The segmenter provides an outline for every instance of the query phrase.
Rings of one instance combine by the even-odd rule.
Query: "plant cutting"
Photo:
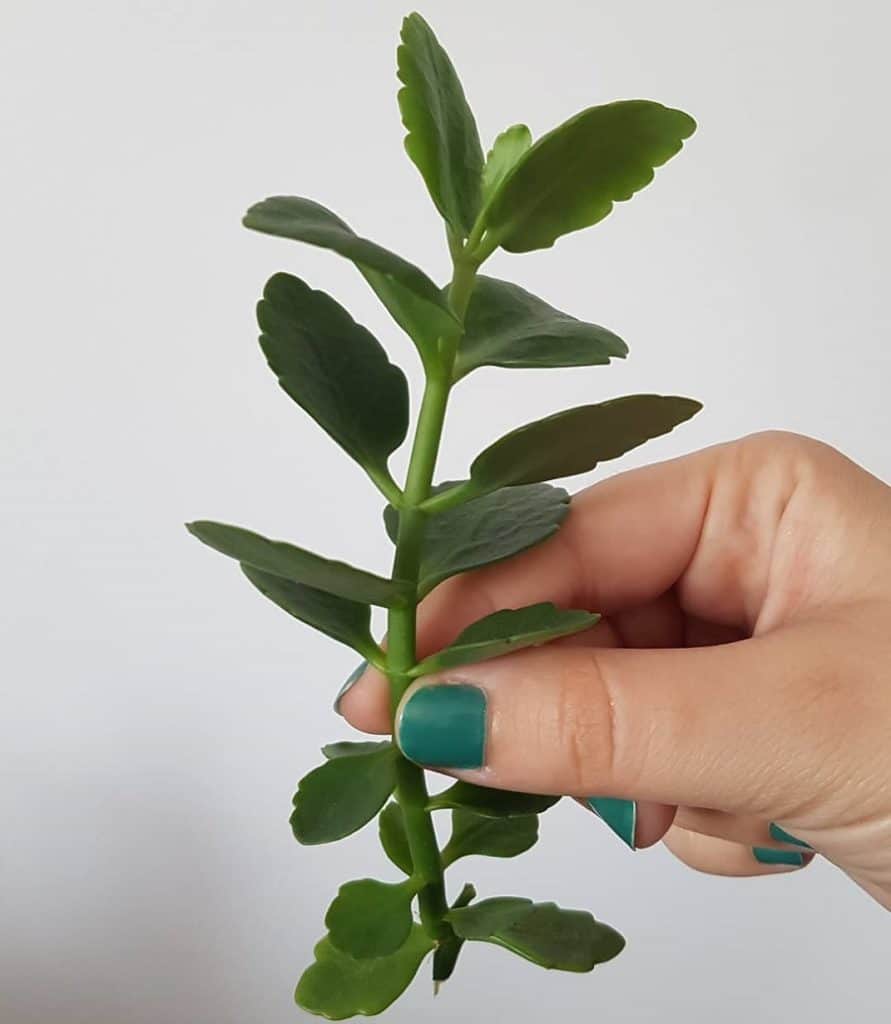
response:
[[[425,674],[498,656],[592,628],[598,615],[548,604],[500,610],[470,625],[448,646],[418,660],[416,631],[417,604],[445,579],[525,551],[554,535],[569,510],[569,494],[547,482],[586,472],[686,422],[701,406],[688,398],[648,394],[620,397],[570,409],[519,427],[484,447],[462,481],[434,482],[448,403],[456,384],[480,367],[535,368],[605,365],[628,354],[625,342],[609,329],[572,317],[515,284],[480,273],[497,248],[513,254],[548,248],[560,237],[599,222],[653,179],[655,169],[678,153],[696,125],[687,114],[648,100],[629,100],[587,108],[535,141],[522,123],[499,134],[486,155],[456,71],[428,24],[414,13],[404,20],[398,52],[399,104],[409,152],[444,223],[453,276],[444,289],[411,262],[361,235],[332,211],[305,197],[269,197],[249,209],[243,223],[253,230],[330,250],[352,261],[394,320],[415,344],[425,380],[404,481],[394,479],[389,459],[406,440],[410,427],[409,384],[375,337],[330,296],[289,273],[277,273],[267,282],[257,309],[262,352],[281,386],[366,473],[386,501],[384,524],[395,551],[388,578],[234,525],[200,520],[187,527],[200,541],[235,560],[250,583],[288,614],[351,647],[388,677],[393,714],[408,685]],[[398,882],[364,878],[342,884],[325,917],[326,931],[296,989],[299,1006],[333,1020],[382,1012],[405,990],[427,958],[437,985],[450,978],[467,943],[489,942],[543,967],[582,973],[616,956],[625,944],[620,934],[588,913],[509,894],[479,897],[471,884],[450,893],[445,874],[457,860],[472,855],[510,858],[525,852],[537,842],[540,816],[560,797],[491,790],[459,781],[431,797],[424,772],[390,742],[336,742],[323,747],[324,762],[299,781],[290,822],[298,843],[335,843],[377,819],[381,847],[402,878]],[[387,650],[371,636],[371,606],[388,609]],[[440,847],[432,818],[450,814],[451,837]]]

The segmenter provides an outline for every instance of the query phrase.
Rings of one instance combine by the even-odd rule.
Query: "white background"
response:
[[[338,882],[386,867],[371,830],[331,848],[299,849],[286,824],[295,780],[319,760],[318,745],[349,733],[329,704],[353,657],[261,601],[230,563],[189,539],[181,522],[202,516],[230,520],[384,571],[389,557],[376,494],[356,467],[277,389],[256,347],[253,305],[267,275],[286,268],[334,294],[415,373],[413,354],[352,267],[327,254],[245,232],[238,224],[244,207],[270,193],[308,194],[441,279],[447,270],[438,219],[403,151],[395,104],[394,45],[404,7],[396,2],[3,2],[0,8],[2,147],[2,581],[0,745],[0,1017],[4,1024],[277,1024],[303,1018],[290,999]],[[614,328],[631,343],[632,359],[607,370],[481,372],[455,392],[441,474],[460,474],[479,447],[518,423],[569,405],[642,389],[691,394],[707,405],[696,421],[621,463],[622,468],[773,426],[826,438],[883,478],[891,479],[887,395],[889,377],[888,16],[881,2],[484,2],[427,1],[423,9],[457,63],[487,144],[505,125],[525,119],[537,135],[589,103],[642,95],[690,110],[700,130],[651,187],[596,228],[528,257],[496,255],[490,272],[518,281],[564,309]],[[628,952],[590,977],[544,973],[496,948],[474,947],[437,1001],[421,978],[387,1018],[395,1022],[516,1020],[709,1021],[880,1019],[887,1008],[888,916],[825,863],[792,877],[732,881],[693,875],[661,849],[631,855],[598,821],[567,802],[546,817],[540,846],[517,862],[464,861],[454,881],[587,907],[628,934]]]

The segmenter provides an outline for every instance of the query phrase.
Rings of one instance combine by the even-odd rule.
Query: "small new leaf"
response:
[[[502,897],[484,901],[464,909],[449,911],[446,916],[457,934],[465,938],[499,945],[545,968],[576,972],[586,972],[618,955],[625,946],[624,939],[610,927],[597,921],[588,912],[562,909],[552,903],[533,904],[529,901],[518,897]]]
[[[494,818],[509,818],[542,813],[558,802],[559,796],[532,794],[483,787],[462,781],[458,781],[445,790],[431,797],[427,803],[428,810],[463,808],[482,816]]]
[[[398,76],[403,85],[397,96],[403,123],[408,133],[405,139],[406,151],[421,173],[432,199],[443,217],[458,235],[467,237],[480,209],[483,155],[475,121],[453,65],[428,24],[419,14],[414,13],[404,19],[397,53]]]
[[[378,749],[356,754],[336,755],[301,780],[293,800],[294,808],[290,821],[295,838],[304,845],[316,845],[338,840],[355,832],[376,816],[395,788],[398,754],[391,744],[383,743]]]
[[[611,358],[625,358],[628,350],[622,339],[604,327],[581,321],[559,310],[514,284],[480,275],[471,298],[465,320],[465,331],[454,367],[454,379],[458,380],[476,368],[487,365],[514,368],[560,367],[608,364]]]
[[[290,615],[354,649],[367,657],[378,648],[370,632],[370,605],[356,602],[258,569],[250,565],[242,564],[241,568],[248,580],[265,596]]]
[[[291,274],[277,273],[267,283],[257,309],[261,347],[283,390],[372,476],[388,476],[387,460],[406,437],[409,413],[408,383],[402,371],[391,363],[381,345],[368,330],[356,323],[345,309],[323,292],[314,290]]]
[[[411,597],[413,588],[404,581],[388,580],[338,561],[331,560],[283,541],[271,540],[256,533],[237,526],[210,521],[197,521],[187,524],[187,530],[203,543],[225,555],[262,571],[357,602],[391,607],[403,605]]]
[[[664,435],[696,414],[702,407],[699,402],[682,397],[651,395],[634,395],[568,410],[534,422],[509,433],[484,450],[471,465],[471,482],[478,490],[485,491],[575,475],[592,470],[601,462],[617,458],[651,439]]]
[[[413,872],[413,863],[405,827],[403,812],[400,806],[396,803],[389,803],[381,813],[378,820],[379,834],[381,845],[391,862],[405,874],[410,876]]]
[[[482,175],[482,196],[484,205],[490,201],[507,175],[532,144],[531,132],[525,124],[517,124],[508,128],[497,137],[487,156]]]
[[[405,883],[391,884],[369,879],[347,882],[339,888],[338,895],[329,907],[325,920],[330,943],[342,952],[360,959],[388,956],[400,948],[409,936],[413,924],[411,910],[412,892]]]
[[[443,863],[448,866],[464,856],[477,855],[504,858],[510,858],[524,853],[536,843],[538,838],[538,817],[534,814],[505,818],[486,817],[463,808],[457,808],[452,811],[452,835],[443,852]]]
[[[278,196],[266,199],[250,208],[243,220],[244,226],[266,234],[295,240],[330,250],[352,261],[363,275],[395,320],[418,345],[424,358],[429,355],[429,347],[439,335],[456,330],[456,321],[441,290],[423,271],[398,255],[357,234],[338,216],[323,206],[307,198]]]
[[[509,609],[498,611],[474,623],[463,631],[450,646],[439,651],[425,659],[413,668],[410,674],[417,677],[446,669],[490,659],[527,647],[546,643],[556,638],[573,634],[590,628],[598,622],[600,616],[583,611],[559,609],[551,603],[546,602],[514,610]]]
[[[558,237],[594,224],[608,216],[615,202],[627,200],[653,180],[655,170],[682,149],[683,141],[695,132],[695,121],[685,113],[648,100],[629,100],[588,108],[539,139],[513,166],[486,209],[486,223],[493,240],[509,251],[521,252],[550,247]]]
[[[547,539],[557,531],[568,511],[569,496],[565,490],[544,485],[500,490],[431,516],[426,523],[420,571],[419,594],[423,596],[444,580],[454,575],[510,557]],[[389,536],[395,541],[398,525],[398,512],[389,505],[385,512],[385,522]]]
[[[315,961],[303,974],[296,989],[295,1000],[305,1011],[334,1020],[342,1020],[355,1015],[374,1015],[380,1013],[395,1001],[410,984],[423,960],[434,946],[434,942],[420,926],[413,924],[407,941],[392,955],[370,959],[356,959],[339,951],[326,936],[314,947]]]
[[[434,983],[434,993],[436,994],[441,983],[449,979],[454,970],[458,958],[465,941],[462,937],[453,934],[440,942],[434,953],[432,974]],[[476,896],[475,886],[467,882],[463,887],[459,895],[451,905],[453,909],[465,907],[471,903]]]

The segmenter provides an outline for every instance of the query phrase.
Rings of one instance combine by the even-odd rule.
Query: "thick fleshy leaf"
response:
[[[389,803],[381,813],[378,820],[379,836],[381,844],[390,861],[406,875],[411,875],[413,871],[413,863],[405,827],[403,812],[400,806],[396,803]]]
[[[487,203],[494,195],[506,176],[532,144],[531,132],[525,124],[517,124],[508,128],[497,137],[487,156],[482,175],[483,204]]]
[[[315,961],[303,974],[296,989],[295,998],[298,1005],[308,1012],[334,1020],[342,1020],[355,1015],[374,1015],[380,1013],[395,1001],[410,984],[421,963],[434,946],[434,942],[420,926],[414,925],[406,942],[392,955],[371,959],[356,959],[336,949],[328,937],[321,940],[314,949]]]
[[[624,939],[609,926],[596,921],[588,912],[562,909],[552,903],[533,904],[519,897],[502,897],[484,901],[464,909],[450,911],[446,916],[457,933],[465,938],[497,944],[543,967],[574,972],[586,972],[618,955],[625,946]]]
[[[584,611],[559,609],[551,603],[542,603],[514,610],[510,609],[498,611],[474,623],[463,631],[451,645],[426,658],[412,670],[411,675],[416,677],[447,669],[496,657],[527,647],[546,643],[553,639],[591,628],[601,617]]]
[[[446,916],[456,933],[463,938],[471,940],[486,940],[496,932],[513,924],[532,909],[533,903],[530,899],[506,896],[489,898],[476,903],[465,909],[452,909]]]
[[[265,596],[290,615],[354,649],[367,657],[377,648],[370,631],[370,605],[353,601],[258,569],[250,565],[242,564],[241,568],[248,580]]]
[[[451,864],[462,857],[473,855],[508,858],[524,853],[536,843],[538,838],[538,817],[534,814],[505,818],[495,818],[483,816],[462,808],[452,810],[452,835],[443,852],[444,864]]]
[[[381,344],[329,295],[312,289],[291,274],[277,273],[267,283],[257,309],[261,347],[283,390],[296,402],[355,460],[371,472],[386,474],[388,457],[405,440],[409,415],[408,383],[402,371],[390,362]]]
[[[338,758],[359,756],[378,752],[392,748],[392,742],[388,740],[382,741],[340,741],[328,744],[322,747],[322,753],[327,760],[333,760]]]
[[[423,596],[446,578],[514,555],[545,540],[556,532],[568,512],[569,495],[563,489],[540,485],[500,490],[431,516],[426,523],[420,573],[419,593]],[[389,505],[385,512],[385,522],[389,536],[395,541],[398,524],[398,512]]]
[[[350,756],[336,756],[311,772],[301,780],[293,800],[294,808],[290,821],[296,840],[305,845],[314,845],[336,841],[355,832],[376,816],[395,788],[397,777],[397,751],[389,744],[384,744],[380,749]]]
[[[620,338],[605,328],[581,321],[551,306],[515,284],[479,275],[465,319],[465,330],[454,367],[454,380],[459,379],[476,368],[487,365],[514,368],[559,367],[608,364],[611,358],[624,358],[628,350]]]
[[[329,907],[325,920],[330,942],[340,951],[360,959],[388,956],[400,948],[408,938],[413,923],[411,909],[413,892],[405,883],[393,884],[371,879],[362,879],[346,883],[340,887],[338,895]]]
[[[295,240],[330,250],[352,261],[361,272],[395,320],[422,348],[440,335],[456,329],[457,323],[448,305],[445,295],[427,275],[417,267],[394,253],[358,235],[338,216],[323,206],[307,198],[278,196],[266,199],[250,208],[242,221],[246,227],[266,234]]]
[[[702,408],[699,402],[683,397],[651,395],[634,395],[568,410],[534,422],[509,433],[484,450],[471,465],[471,482],[479,490],[490,491],[505,487],[576,475],[593,469],[601,462],[617,458],[651,439],[667,434],[675,427],[688,420]]]
[[[509,818],[542,813],[558,802],[561,797],[555,796],[524,793],[478,786],[462,781],[458,781],[445,790],[431,797],[427,805],[429,810],[451,809],[462,808],[486,817],[497,818]]]
[[[404,581],[388,580],[338,561],[328,559],[283,541],[270,540],[256,533],[237,526],[210,521],[197,521],[186,525],[189,532],[211,548],[254,568],[357,602],[390,607],[404,604],[412,595],[412,586]]]
[[[403,87],[399,90],[398,99],[402,120],[408,133],[405,139],[406,151],[421,173],[432,199],[443,217],[460,236],[469,234],[480,208],[483,155],[475,121],[453,65],[428,24],[419,14],[413,13],[404,19],[397,53],[398,75]]]
[[[434,993],[438,991],[439,985],[450,977],[454,970],[459,955],[465,940],[454,934],[440,942],[434,954],[433,967]],[[453,909],[465,907],[476,897],[476,888],[468,882],[463,887],[459,895],[451,905]]]
[[[610,213],[615,202],[627,200],[653,180],[655,170],[682,149],[683,140],[693,134],[696,124],[688,114],[648,100],[626,100],[586,109],[538,140],[520,159],[506,177],[486,210],[486,223],[492,239],[509,251],[521,252],[550,247],[558,237],[597,223]]]

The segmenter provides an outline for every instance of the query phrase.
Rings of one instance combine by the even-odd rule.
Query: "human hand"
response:
[[[891,489],[826,445],[793,435],[770,432],[611,478],[578,494],[564,527],[551,541],[518,557],[446,582],[422,604],[419,621],[421,657],[447,644],[471,622],[496,610],[544,601],[603,613],[593,630],[541,647],[423,678],[407,690],[396,715],[396,739],[407,757],[447,774],[490,787],[574,796],[593,807],[633,849],[662,841],[685,863],[704,872],[756,876],[803,866],[812,858],[807,846],[836,864],[886,908],[891,903]],[[375,733],[391,732],[386,680],[371,668],[341,697],[340,711],[356,728]]]

